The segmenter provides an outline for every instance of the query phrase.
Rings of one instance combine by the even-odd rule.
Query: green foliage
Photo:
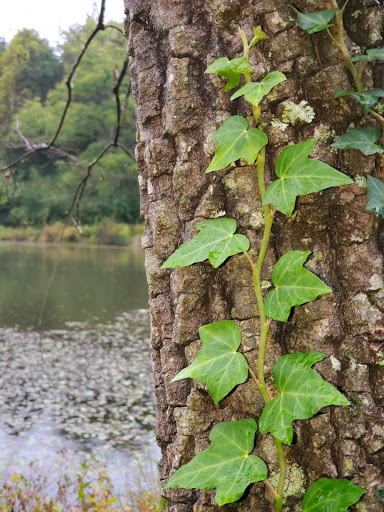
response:
[[[255,106],[258,106],[263,97],[271,91],[273,87],[286,80],[286,76],[282,73],[278,71],[270,72],[261,82],[252,82],[248,83],[242,87],[236,92],[231,96],[231,101],[239,97],[244,95],[245,99]]]
[[[384,47],[379,47],[381,48],[376,48],[368,49],[366,54],[365,55],[361,55],[355,56],[351,58],[352,62],[364,61],[365,62],[372,62],[378,60],[384,60]]]
[[[249,250],[249,241],[247,237],[240,234],[234,235],[237,225],[235,219],[225,218],[219,218],[198,223],[197,227],[200,231],[197,236],[190,241],[181,245],[166,261],[161,268],[175,268],[188,266],[194,263],[204,261],[208,258],[212,266],[216,268],[222,264],[228,257]]]
[[[367,181],[367,191],[369,199],[366,209],[379,213],[384,218],[384,183],[380,180],[371,176],[368,176]]]
[[[226,58],[220,58],[215,61],[206,69],[205,73],[214,73],[226,77],[228,81],[225,88],[225,91],[229,91],[238,85],[241,75],[245,72],[250,72],[252,69],[248,63],[246,57],[242,57],[229,60]]]
[[[384,489],[378,489],[374,491],[374,493],[376,497],[379,501],[384,502]]]
[[[361,105],[363,109],[364,114],[368,114],[371,109],[375,107],[378,103],[380,98],[384,96],[384,89],[372,89],[359,93],[354,91],[342,90],[336,90],[334,97],[337,98],[348,96],[354,97]]]
[[[255,419],[243,419],[238,421],[224,422],[220,423],[213,428],[209,437],[212,443],[208,449],[196,455],[192,461],[178,469],[166,484],[165,488],[177,488],[182,487],[188,489],[194,488],[205,489],[211,489],[216,488],[216,502],[220,505],[237,501],[243,494],[245,490],[251,483],[260,481],[265,479],[267,475],[267,468],[264,462],[257,456],[249,455],[253,451],[255,434],[257,429],[257,425]]]
[[[63,66],[46,40],[39,37],[36,31],[28,29],[23,29],[16,34],[8,46],[3,45],[3,50],[0,56],[0,134],[4,135],[9,128],[12,117],[25,101],[37,98],[44,104],[48,93],[62,77]]]
[[[303,512],[347,512],[348,507],[356,503],[366,491],[346,479],[329,479],[323,478],[314,482],[306,491],[303,501]]]
[[[352,128],[347,133],[340,136],[335,143],[330,146],[339,149],[358,149],[366,155],[371,155],[377,153],[384,153],[384,148],[374,143],[380,138],[381,132],[380,128],[372,127],[365,128]]]
[[[353,181],[348,177],[323,162],[308,158],[308,156],[313,150],[317,140],[309,140],[288,147],[284,149],[277,160],[275,171],[276,175],[280,178],[272,183],[268,188],[263,197],[263,205],[272,204],[280,211],[287,215],[291,215],[295,207],[296,196],[298,196],[320,191],[324,189],[341,185],[351,184]]]
[[[274,267],[272,274],[272,280],[275,287],[268,295],[265,301],[265,313],[267,317],[284,322],[287,321],[292,307],[308,302],[312,301],[320,295],[332,292],[331,288],[324,284],[316,275],[305,269],[302,266],[309,255],[311,251],[290,251],[281,257]]]
[[[214,157],[206,172],[208,173],[226,168],[229,164],[243,158],[250,163],[254,163],[259,152],[268,142],[267,136],[262,130],[255,128],[248,130],[248,124],[245,118],[241,116],[234,116],[225,121],[225,122],[212,137],[212,140],[219,143],[216,149]]]
[[[17,116],[21,132],[33,144],[48,143],[55,132],[66,100],[67,88],[61,77],[68,74],[87,37],[95,27],[95,21],[90,17],[84,26],[77,25],[65,32],[59,60],[44,40],[40,40],[34,31],[24,30],[17,34],[0,58],[0,84],[6,80],[13,93],[9,93],[6,87],[0,88],[0,115],[2,106],[2,91],[7,98],[4,106],[10,113],[11,128],[3,115],[5,131],[6,145],[10,147],[0,151],[0,162],[10,162],[26,150],[11,147],[19,145],[20,137],[14,128]],[[113,91],[115,83],[113,72],[115,66],[121,67],[126,55],[124,39],[116,30],[106,30],[98,33],[85,54],[73,79],[72,102],[60,136],[54,145],[78,158],[84,167],[88,166],[111,140],[116,128],[116,103]],[[0,185],[0,224],[11,226],[29,225],[39,228],[62,220],[71,203],[76,188],[84,175],[84,170],[66,158],[41,152],[16,167],[17,190],[10,201],[6,182]],[[104,219],[110,219],[117,223],[136,224],[139,220],[139,193],[135,163],[121,148],[111,148],[92,170],[92,175],[87,184],[80,208],[80,220],[82,224],[98,224]],[[131,98],[121,114],[121,139],[128,148],[134,147],[136,134],[133,102]],[[125,77],[121,87],[120,101],[123,106],[130,78]],[[112,238],[119,244],[119,235],[114,234]],[[22,79],[23,87],[18,89],[18,81]],[[14,107],[10,108],[10,100]]]
[[[297,18],[299,26],[304,30],[311,34],[321,31],[333,26],[330,22],[332,21],[338,9],[332,9],[305,14],[301,13],[295,9],[294,9],[297,14]]]
[[[330,405],[349,405],[349,401],[337,390],[323,379],[318,373],[311,369],[312,364],[322,360],[327,356],[315,351],[307,353],[295,353],[282,356],[273,368],[273,374],[276,387],[280,394],[264,407],[259,423],[260,433],[265,434],[271,431],[272,435],[286,444],[291,444],[293,437],[292,422],[297,419],[308,419],[312,417],[323,407]]]
[[[244,356],[240,353],[236,352],[240,345],[241,341],[241,333],[239,328],[235,322],[228,320],[224,320],[204,326],[199,329],[199,334],[202,340],[203,348],[198,352],[194,361],[191,365],[180,372],[172,379],[172,382],[180,380],[188,377],[193,378],[207,385],[216,404],[223,398],[238,384],[245,382],[248,376],[248,365]]]

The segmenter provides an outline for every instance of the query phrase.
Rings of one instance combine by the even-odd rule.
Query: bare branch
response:
[[[114,25],[106,25],[105,24],[104,29],[111,28],[117,30],[120,34],[124,36],[124,34],[123,30],[122,30],[118,27]]]
[[[90,44],[96,35],[99,31],[104,30],[104,22],[105,4],[106,0],[102,0],[99,18],[95,29],[88,38],[73,67],[66,81],[66,84],[68,92],[67,101],[65,106],[57,129],[51,141],[47,147],[51,147],[55,142],[59,135],[65,120],[72,98],[72,79],[82,59]]]
[[[113,91],[114,95],[115,93],[116,103],[117,125],[114,139],[113,144],[117,146],[120,133],[121,115],[121,107],[120,103],[119,90],[122,82],[126,74],[128,67],[128,57],[126,57],[123,64],[123,67],[117,79],[115,87],[114,86]]]
[[[17,116],[16,118],[16,131],[18,134],[20,138],[24,143],[25,145],[28,149],[32,149],[32,146],[28,140],[22,133],[19,129],[19,120]]]

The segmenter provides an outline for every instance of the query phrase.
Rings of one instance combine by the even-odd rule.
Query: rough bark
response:
[[[384,179],[379,158],[363,156],[359,151],[331,152],[329,147],[332,137],[362,116],[354,102],[332,99],[336,88],[352,88],[351,79],[341,62],[340,56],[324,32],[310,36],[297,27],[287,0],[126,0],[126,27],[129,38],[131,76],[138,121],[137,161],[141,176],[142,214],[147,224],[143,241],[150,294],[154,375],[157,401],[157,438],[162,451],[160,470],[163,483],[179,467],[208,446],[208,434],[215,423],[252,416],[258,418],[264,403],[250,381],[242,385],[216,406],[204,386],[190,379],[170,384],[175,374],[191,362],[199,347],[198,328],[206,323],[233,318],[241,328],[243,339],[241,348],[251,365],[256,365],[259,321],[247,261],[239,254],[215,270],[207,262],[176,270],[159,270],[162,263],[181,244],[195,235],[197,221],[224,215],[238,219],[238,231],[248,236],[256,252],[261,240],[261,207],[253,167],[241,162],[217,173],[204,174],[214,150],[210,137],[228,115],[238,113],[251,119],[250,107],[243,101],[230,102],[221,77],[203,74],[207,66],[218,57],[236,58],[243,52],[236,26],[240,25],[250,37],[253,26],[261,25],[271,38],[250,52],[256,80],[277,69],[287,74],[288,80],[276,88],[263,105],[262,122],[271,142],[267,150],[269,180],[274,180],[273,169],[276,158],[286,144],[313,137],[320,139],[314,156],[358,179],[358,184],[300,198],[293,217],[278,215],[274,225],[272,242],[263,271],[268,280],[275,260],[289,249],[313,251],[307,266],[331,287],[335,292],[296,309],[288,322],[273,327],[267,356],[268,374],[280,354],[316,349],[332,356],[316,366],[319,373],[349,396],[351,408],[327,408],[311,420],[296,422],[294,443],[287,450],[288,461],[293,464],[287,510],[294,510],[302,496],[302,476],[307,480],[305,487],[320,477],[347,478],[367,489],[384,486],[384,417],[382,408],[384,395],[384,366],[380,362],[384,327],[383,222],[366,210],[366,190],[359,185],[368,174]],[[383,12],[376,1],[351,0],[346,16],[351,45],[378,46],[383,35]],[[165,490],[169,512],[216,511],[213,491]],[[273,510],[272,497],[263,484],[256,484],[238,503],[224,506],[222,510],[263,512]],[[287,102],[306,100],[317,114],[311,124],[297,118],[283,131],[269,123],[281,114]],[[255,452],[265,460],[272,474],[277,469],[272,437],[259,435]],[[354,510],[374,512],[384,509],[370,491]],[[295,7],[306,12],[330,7],[326,1],[296,0]],[[381,88],[384,80],[384,65],[373,65],[367,81]]]

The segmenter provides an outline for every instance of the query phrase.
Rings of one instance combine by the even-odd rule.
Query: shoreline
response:
[[[52,224],[46,224],[42,227],[23,226],[15,227],[9,227],[0,225],[0,245],[8,244],[49,245],[83,246],[112,247],[127,247],[134,248],[141,247],[141,238],[143,234],[144,228],[143,224],[130,225],[116,222],[110,219],[105,219],[98,224],[92,225],[81,225],[81,231],[73,225],[66,226],[64,222],[59,221]]]

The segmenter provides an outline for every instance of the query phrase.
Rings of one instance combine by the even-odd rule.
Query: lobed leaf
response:
[[[336,90],[334,96],[336,98],[348,96],[353,96],[362,106],[364,114],[368,114],[370,110],[378,104],[379,98],[384,97],[384,89],[372,89],[359,93],[354,91],[342,90]]]
[[[384,148],[374,143],[380,138],[381,132],[380,128],[370,127],[365,128],[356,128],[350,129],[347,133],[340,136],[335,143],[330,146],[339,149],[358,149],[366,155],[371,155],[377,153],[384,153]]]
[[[287,321],[292,307],[314,300],[320,295],[333,292],[330,288],[319,279],[316,275],[304,268],[302,266],[309,255],[311,251],[297,251],[291,250],[280,258],[274,267],[272,274],[272,281],[275,287],[268,295],[265,301],[265,313],[268,318],[272,318],[283,322]]]
[[[212,443],[208,449],[196,455],[192,461],[178,469],[166,484],[165,488],[208,489],[216,489],[216,501],[220,506],[237,501],[243,494],[245,490],[251,483],[260,481],[265,479],[267,475],[267,468],[264,462],[257,456],[249,455],[254,446],[254,441],[257,425],[254,419],[250,418],[237,421],[223,422],[216,425],[212,430],[209,437]]]
[[[315,363],[324,359],[327,355],[314,351],[307,353],[298,352],[280,357],[273,369],[273,374],[277,390],[282,394],[273,399],[263,410],[259,422],[259,429],[262,434],[270,433],[285,444],[291,444],[293,437],[292,421],[299,419],[308,419],[312,417],[323,407],[330,405],[349,405],[349,401],[338,390],[328,383],[315,371],[310,368]]]
[[[263,197],[263,205],[272,204],[276,207],[276,209],[287,215],[291,215],[294,209],[297,196],[320,191],[331,187],[353,183],[353,180],[326,164],[320,161],[308,158],[308,156],[313,150],[317,140],[310,140],[289,146],[283,150],[277,160],[275,171],[276,175],[280,178],[272,183],[266,191]]]
[[[259,152],[268,142],[268,137],[262,130],[254,128],[248,130],[248,124],[245,118],[236,115],[228,119],[217,131],[212,137],[213,141],[219,142],[214,157],[206,171],[208,173],[226,168],[229,164],[243,158],[250,163],[254,163]]]
[[[247,101],[256,106],[258,106],[263,97],[270,92],[273,87],[286,80],[286,76],[282,73],[278,71],[270,72],[261,82],[254,82],[248,83],[242,87],[231,96],[231,101],[243,95]]]
[[[224,320],[218,322],[203,326],[199,330],[199,334],[201,338],[203,347],[196,355],[195,359],[191,365],[181,371],[173,378],[171,382],[177,381],[186,378],[193,378],[207,385],[216,404],[223,398],[238,384],[245,382],[248,376],[248,365],[246,359],[241,353],[237,352],[241,342],[241,332],[236,323],[230,320]]]
[[[215,269],[219,266],[230,256],[249,250],[249,241],[246,236],[239,234],[234,235],[237,225],[235,219],[225,218],[220,218],[197,223],[200,233],[190,241],[181,245],[166,261],[161,268],[174,268],[185,267],[195,263],[205,261],[207,258]]]
[[[230,60],[226,57],[217,59],[206,69],[205,73],[213,73],[217,74],[221,76],[225,76],[228,80],[227,85],[226,83],[225,91],[230,90],[237,86],[240,80],[241,75],[246,72],[251,72],[252,69],[248,62],[246,57],[245,56],[237,58]]]
[[[367,191],[369,199],[366,208],[371,211],[378,213],[384,218],[384,183],[380,180],[371,176],[368,176],[367,181]]]
[[[348,480],[344,479],[329,479],[323,478],[314,482],[307,490],[304,496],[302,507],[304,512],[347,512],[348,507],[358,502],[361,497],[366,491]]]
[[[368,49],[366,54],[364,55],[360,55],[352,57],[352,62],[363,61],[368,62],[372,62],[378,60],[384,60],[384,47],[380,47],[382,48],[378,48]]]
[[[299,26],[304,30],[311,34],[321,31],[333,26],[330,22],[332,21],[338,9],[332,9],[305,14],[301,13],[295,9],[297,16]]]

